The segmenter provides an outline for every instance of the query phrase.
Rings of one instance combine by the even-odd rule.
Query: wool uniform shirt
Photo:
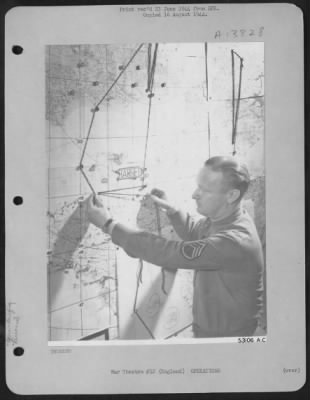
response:
[[[140,258],[148,262],[170,270],[185,269],[194,270],[193,329],[195,337],[214,337],[247,336],[253,335],[262,312],[263,278],[263,256],[262,247],[254,224],[251,218],[245,210],[240,208],[223,220],[213,222],[208,218],[202,218],[196,222],[192,217],[181,212],[177,212],[170,216],[171,223],[179,236],[181,241],[170,240],[145,231],[138,231],[129,229],[121,224],[117,223],[112,232],[112,241],[123,248],[130,256]]]

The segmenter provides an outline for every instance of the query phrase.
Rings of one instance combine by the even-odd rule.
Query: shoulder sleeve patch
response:
[[[181,250],[183,257],[187,259],[188,260],[192,260],[196,259],[200,257],[207,243],[206,242],[201,240],[197,240],[197,241],[190,242],[186,242],[182,245]]]

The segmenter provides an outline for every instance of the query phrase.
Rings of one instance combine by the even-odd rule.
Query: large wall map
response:
[[[191,336],[192,272],[183,270],[173,273],[129,257],[112,243],[108,235],[88,223],[85,213],[85,199],[95,191],[120,222],[156,233],[165,237],[178,239],[164,213],[156,208],[143,196],[153,187],[160,187],[166,191],[170,198],[195,215],[195,205],[191,199],[197,172],[208,155],[233,154],[248,164],[254,180],[261,182],[264,177],[264,92],[263,43],[224,43],[152,44],[146,43],[133,45],[54,45],[46,47],[46,129],[48,165],[47,255],[48,261],[49,323],[49,340],[108,339],[133,339],[186,337]],[[262,235],[265,227],[264,207],[257,198],[264,199],[263,186],[256,186],[256,190],[252,190],[248,199]]]

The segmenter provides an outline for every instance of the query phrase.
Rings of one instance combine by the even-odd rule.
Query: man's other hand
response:
[[[175,207],[168,202],[166,193],[163,190],[155,188],[150,192],[150,197],[157,206],[165,210],[168,214],[172,214],[176,212],[177,211]]]
[[[89,221],[97,227],[102,229],[104,225],[111,216],[109,212],[102,202],[97,196],[92,195],[88,198],[87,205],[87,213]]]

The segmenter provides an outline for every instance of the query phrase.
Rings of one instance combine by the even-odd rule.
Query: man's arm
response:
[[[193,219],[190,215],[181,211],[168,201],[165,192],[159,189],[152,189],[150,196],[156,206],[161,208],[165,210],[171,222],[173,227],[180,238],[184,240],[193,240],[198,239],[198,234],[197,230],[198,226],[198,222]]]
[[[240,250],[234,241],[224,234],[218,234],[203,240],[187,241],[177,241],[169,240],[145,231],[138,231],[130,229],[121,224],[117,223],[110,228],[113,242],[123,248],[130,256],[143,259],[148,262],[162,267],[168,269],[186,269],[209,270],[217,270],[227,263],[227,257],[232,261],[240,256]]]
[[[238,262],[243,255],[237,242],[228,232],[223,232],[202,240],[186,241],[178,241],[168,240],[164,238],[145,231],[139,231],[130,229],[114,221],[108,211],[96,197],[90,196],[86,203],[89,221],[110,235],[114,243],[122,247],[130,256],[142,259],[153,264],[169,269],[185,269],[214,270],[222,268],[229,261],[230,264],[234,262],[235,266],[243,264]]]
[[[197,240],[199,236],[198,234],[200,222],[202,220],[195,221],[189,214],[184,212],[180,210],[174,210],[173,213],[166,212],[172,225],[179,237],[184,240]]]

